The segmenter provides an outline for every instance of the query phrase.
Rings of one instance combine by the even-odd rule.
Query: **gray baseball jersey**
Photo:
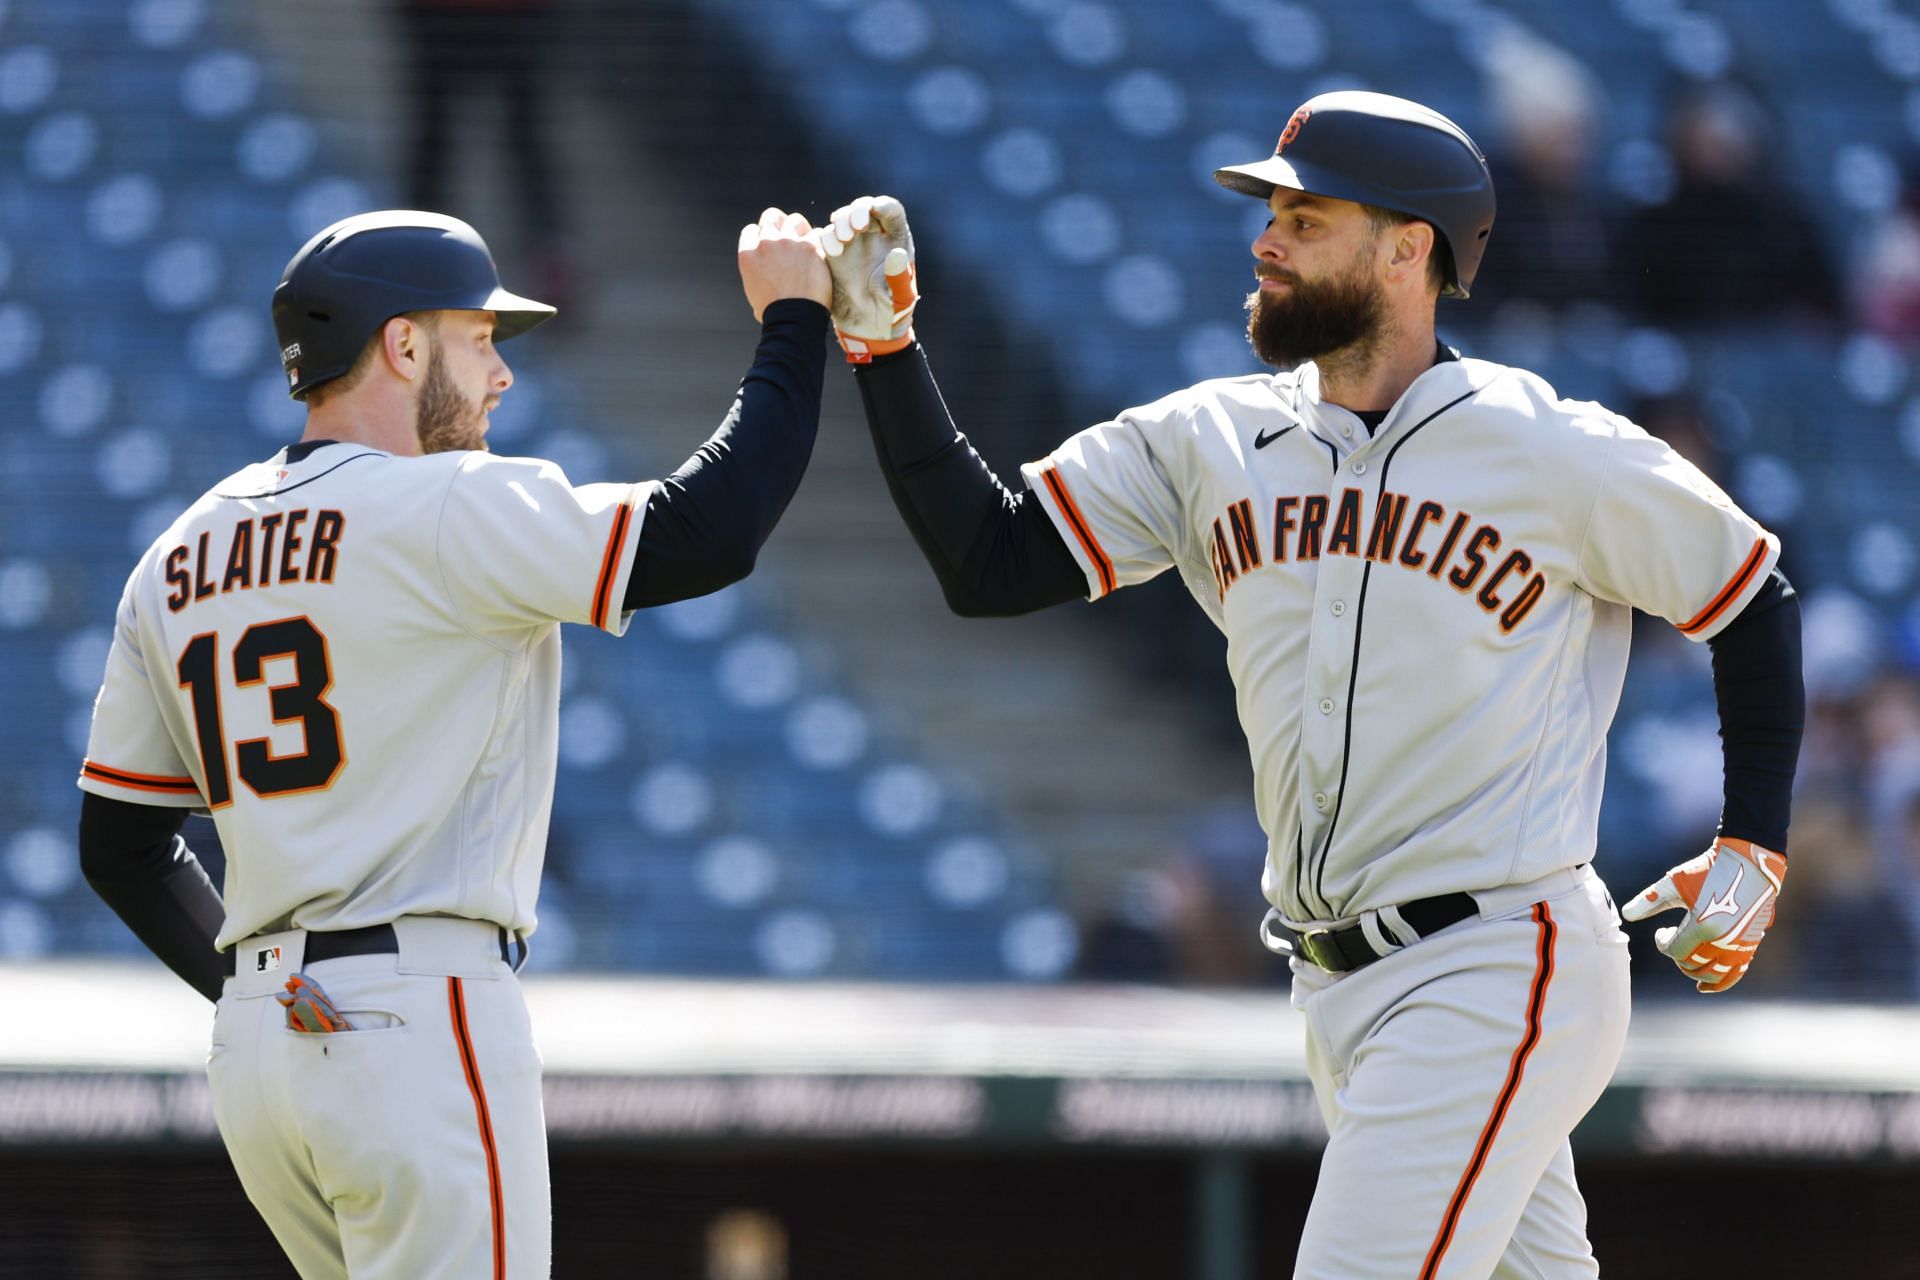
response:
[[[624,632],[623,597],[648,486],[570,483],[553,463],[461,451],[406,459],[354,444],[329,444],[288,463],[286,453],[233,474],[188,508],[143,556],[126,585],[79,785],[102,796],[210,811],[229,856],[221,947],[272,928],[351,929],[408,915],[452,914],[531,932],[556,771],[561,621]]]
[[[1269,851],[1262,888],[1284,919],[1305,925],[1428,897],[1526,882],[1588,861],[1594,852],[1608,729],[1623,684],[1633,607],[1670,620],[1695,641],[1712,637],[1766,581],[1779,544],[1690,463],[1635,425],[1595,404],[1565,401],[1534,374],[1478,360],[1446,360],[1424,372],[1371,435],[1356,415],[1320,400],[1317,368],[1205,382],[1081,432],[1023,471],[1084,570],[1094,599],[1173,567],[1225,636]]]

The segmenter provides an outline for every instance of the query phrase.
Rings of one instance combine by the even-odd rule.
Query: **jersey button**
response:
[[[1354,462],[1352,470],[1355,475],[1364,475],[1367,469],[1365,462]]]
[[[1312,801],[1316,809],[1324,810],[1327,806],[1329,798],[1325,792],[1315,792],[1312,797]]]
[[[1343,437],[1351,437],[1352,433],[1352,429],[1349,425],[1343,424],[1339,428],[1339,434]]]
[[[1335,705],[1332,699],[1328,698],[1324,698],[1319,701],[1318,705],[1320,712],[1324,715],[1328,715],[1332,714]]]
[[[1346,606],[1344,601],[1336,600],[1331,603],[1330,608],[1330,612],[1337,617],[1343,616],[1346,610]]]

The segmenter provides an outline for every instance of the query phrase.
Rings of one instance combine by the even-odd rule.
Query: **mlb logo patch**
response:
[[[258,949],[256,953],[256,972],[264,973],[280,970],[283,950],[280,946],[272,946]]]

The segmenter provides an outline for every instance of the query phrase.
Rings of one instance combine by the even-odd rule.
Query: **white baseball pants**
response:
[[[215,1118],[245,1191],[305,1280],[547,1280],[551,1266],[550,1190],[541,1099],[541,1068],[518,978],[500,956],[496,927],[469,920],[409,916],[395,922],[400,952],[322,960],[305,968],[355,1029],[327,1035],[288,1030],[285,1010],[273,997],[302,966],[303,930],[265,935],[238,944],[238,968],[217,1006],[208,1070]],[[277,967],[255,972],[257,951],[280,946]]]
[[[1298,1253],[1295,1276],[1308,1280],[1583,1280],[1600,1274],[1586,1236],[1586,1209],[1575,1183],[1568,1135],[1602,1092],[1620,1060],[1629,1017],[1628,946],[1609,896],[1590,868],[1577,868],[1528,884],[1475,895],[1482,912],[1359,970],[1337,977],[1295,960],[1293,1001],[1306,1017],[1308,1069],[1330,1134]]]

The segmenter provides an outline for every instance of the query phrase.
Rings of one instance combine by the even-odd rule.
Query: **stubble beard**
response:
[[[423,454],[460,450],[488,451],[484,437],[485,421],[480,405],[462,395],[447,372],[436,342],[425,379],[417,398],[416,431]]]
[[[1280,297],[1259,289],[1248,295],[1245,306],[1249,316],[1246,335],[1257,357],[1271,366],[1287,369],[1307,361],[1366,363],[1370,352],[1379,345],[1385,313],[1384,294],[1362,259],[1334,277],[1312,282],[1288,274],[1289,289]]]

